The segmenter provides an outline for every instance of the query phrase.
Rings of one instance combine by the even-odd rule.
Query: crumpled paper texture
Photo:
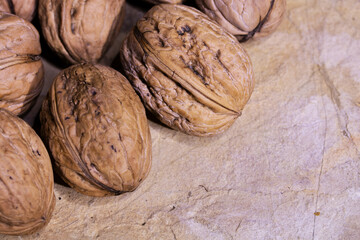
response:
[[[256,82],[254,91],[240,118],[236,120],[233,126],[221,135],[205,138],[192,137],[150,122],[153,145],[153,164],[149,176],[136,191],[115,197],[99,198],[84,196],[67,187],[56,184],[55,191],[57,202],[53,217],[48,226],[39,233],[20,239],[191,239],[360,239],[360,188],[359,184],[360,110],[360,2],[356,0],[340,1],[288,0],[286,16],[277,30],[268,37],[243,44],[253,61]],[[131,28],[130,16],[140,18],[143,13],[133,5],[128,5],[126,21],[118,40],[122,39]],[[50,82],[59,69],[46,62],[46,81]],[[116,56],[118,47],[109,50],[109,56]],[[32,124],[33,119],[30,113],[24,118]],[[2,235],[1,239],[19,239]]]

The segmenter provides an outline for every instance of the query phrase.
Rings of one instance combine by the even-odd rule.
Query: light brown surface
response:
[[[84,196],[71,189],[55,184],[57,203],[52,220],[44,230],[35,235],[20,239],[99,239],[299,239],[360,239],[360,188],[359,183],[360,107],[360,3],[356,0],[340,1],[288,0],[286,16],[276,32],[265,38],[243,44],[253,61],[256,83],[253,94],[242,115],[229,130],[221,135],[208,138],[191,137],[150,122],[153,145],[153,164],[149,176],[135,192],[114,197],[98,198]],[[53,65],[46,63],[46,81],[50,82],[57,70]],[[141,13],[128,4],[127,18],[141,17]],[[129,31],[133,25],[126,22],[123,30]],[[15,237],[2,237],[2,239],[19,239]],[[116,46],[110,54],[117,54]],[[31,114],[26,119],[32,123]],[[125,37],[122,31],[120,38]],[[319,217],[313,214],[319,212]],[[37,104],[34,111],[39,109]]]

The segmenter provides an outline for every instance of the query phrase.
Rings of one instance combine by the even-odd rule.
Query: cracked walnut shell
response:
[[[218,22],[218,23],[241,41],[245,41],[253,37],[256,38],[266,36],[274,31],[280,23],[284,15],[286,6],[286,0],[258,0],[254,1],[244,0],[195,0],[200,9],[208,15],[212,19]]]
[[[40,0],[38,12],[43,34],[49,46],[61,57],[67,60],[71,63],[79,63],[83,62],[96,63],[100,60],[112,42],[119,32],[123,21],[125,6],[125,0]]]
[[[37,0],[0,0],[0,11],[4,11],[13,14],[17,15],[22,18],[28,21],[30,21],[33,19],[37,5]]]
[[[252,65],[249,57],[236,38],[223,29],[204,14],[193,8],[181,5],[162,4],[154,7],[139,20],[124,42],[120,53],[123,69],[135,89],[141,97],[147,108],[165,124],[173,128],[188,134],[202,136],[216,134],[224,131],[239,117],[253,90],[254,85]]]
[[[43,103],[40,118],[42,126],[42,134],[55,160],[55,169],[64,180],[77,191],[84,194],[94,196],[117,195],[123,192],[134,190],[147,175],[151,164],[151,141],[149,128],[143,105],[127,80],[118,72],[108,67],[89,64],[78,64],[64,70],[55,78],[47,96]]]
[[[30,23],[17,16],[0,11],[0,31],[1,29],[0,41],[0,108],[5,108],[18,116],[28,110],[35,101],[42,89],[44,72],[41,57],[40,59],[41,49],[39,35],[34,26]]]
[[[20,235],[33,233],[46,225],[50,219],[55,205],[54,184],[53,173],[50,158],[42,141],[31,127],[21,119],[4,109],[0,109],[0,185],[0,234]]]

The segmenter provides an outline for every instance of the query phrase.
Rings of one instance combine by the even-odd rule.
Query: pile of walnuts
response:
[[[2,32],[0,39],[0,173],[0,233],[15,235],[34,233],[49,222],[55,205],[53,168],[69,186],[81,193],[92,196],[107,196],[135,190],[148,174],[151,166],[151,139],[145,108],[170,128],[195,136],[208,136],[221,133],[228,129],[241,114],[254,89],[253,69],[250,58],[239,42],[268,35],[279,25],[285,10],[285,0],[260,0],[256,1],[234,0],[229,1],[209,0],[195,0],[200,10],[184,5],[178,0],[149,0],[154,6],[139,20],[123,42],[120,51],[120,70],[125,76],[110,67],[97,64],[118,34],[124,18],[125,0],[66,0],[44,0],[34,1],[8,0],[0,2],[0,28]],[[52,50],[70,66],[59,73],[53,81],[40,111],[41,139],[33,129],[19,117],[30,109],[40,93],[44,82],[44,70],[41,58],[41,48],[38,31],[30,22],[37,11],[43,36]]]

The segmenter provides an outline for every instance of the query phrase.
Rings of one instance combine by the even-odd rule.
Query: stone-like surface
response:
[[[256,83],[254,92],[242,115],[229,130],[218,136],[203,138],[187,136],[154,123],[150,124],[153,143],[153,165],[148,177],[136,191],[115,197],[97,198],[84,196],[58,184],[55,187],[57,202],[53,218],[44,230],[35,235],[19,238],[0,236],[4,239],[213,239],[360,239],[360,188],[359,184],[360,104],[360,2],[356,0],[340,1],[288,0],[286,16],[276,32],[266,38],[248,42],[244,45],[253,61]],[[129,20],[130,16],[140,18],[143,13],[128,4],[127,18],[118,41],[133,27]],[[46,85],[58,70],[50,64],[46,64]],[[113,48],[108,56],[114,56],[118,50]],[[30,122],[34,121],[30,115],[24,117]],[[37,104],[32,111],[37,112]]]

